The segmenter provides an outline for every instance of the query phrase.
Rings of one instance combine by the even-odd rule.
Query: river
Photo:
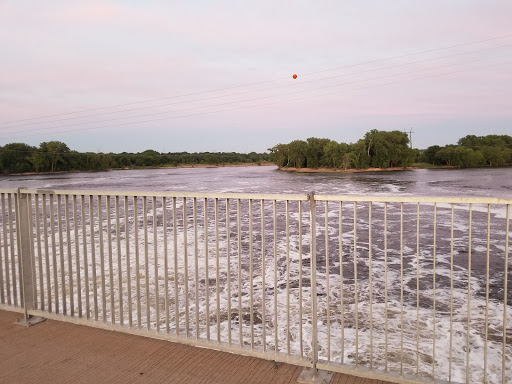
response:
[[[357,205],[357,246],[353,229],[355,208],[349,197],[342,209],[343,234],[339,236],[339,209],[336,203],[331,203],[326,229],[323,203],[318,205],[317,229],[320,358],[368,366],[370,356],[374,367],[383,369],[386,363],[396,373],[403,356],[404,372],[414,374],[417,363],[420,376],[429,377],[432,367],[432,341],[436,340],[436,377],[447,381],[450,365],[450,317],[453,316],[452,380],[465,381],[468,342],[470,346],[469,364],[471,369],[470,382],[482,382],[484,349],[488,349],[487,375],[490,382],[501,382],[504,280],[505,207],[474,204],[472,208],[472,230],[470,234],[468,204],[437,204],[437,234],[434,238],[434,208],[432,204],[392,204],[374,203],[372,209],[372,226],[370,232],[368,203]],[[22,187],[41,190],[97,190],[110,191],[297,194],[315,193],[333,195],[512,197],[512,168],[411,170],[403,171],[336,174],[296,174],[280,171],[274,166],[156,169],[42,175],[0,176],[0,189],[12,189]],[[248,201],[243,199],[241,274],[237,283],[237,260],[228,265],[225,255],[226,246],[236,255],[236,201],[230,202],[232,232],[229,243],[222,227],[217,246],[221,252],[220,302],[215,302],[215,278],[205,291],[205,265],[198,265],[200,281],[189,281],[191,297],[196,284],[202,293],[211,292],[210,303],[200,298],[197,305],[201,319],[210,308],[212,338],[226,338],[229,317],[233,318],[232,331],[236,335],[236,313],[227,314],[226,273],[232,274],[232,303],[243,305],[244,340],[250,340],[248,296],[251,291],[257,299],[252,310],[256,318],[254,346],[262,346],[261,306],[266,307],[265,326],[268,349],[273,348],[273,293],[284,310],[277,312],[279,341],[289,340],[291,354],[297,354],[300,349],[298,323],[302,323],[306,341],[311,330],[311,315],[305,304],[302,322],[298,317],[298,301],[299,271],[304,270],[302,281],[306,304],[309,284],[309,241],[306,229],[299,237],[298,222],[309,225],[307,204],[303,205],[303,218],[298,218],[297,202],[290,202],[289,237],[286,241],[285,208],[281,201],[277,204],[279,257],[275,281],[272,268],[274,257],[272,248],[273,236],[272,207],[268,201],[265,207],[265,289],[262,289],[261,270],[254,269],[252,279],[247,265],[251,262],[261,265],[262,241],[258,233],[262,212],[254,201],[254,259],[248,257]],[[194,230],[190,219],[193,208],[189,199],[185,211],[181,199],[176,199],[177,224],[187,211],[189,234]],[[210,200],[206,233],[213,242],[215,232],[214,206]],[[512,323],[512,268],[509,267],[507,329]],[[162,220],[162,205],[148,202],[148,216],[155,210],[160,224]],[[219,201],[221,227],[226,221],[226,202]],[[342,275],[340,269],[338,236],[343,238]],[[178,251],[183,254],[182,227],[178,225]],[[470,235],[472,256],[471,279],[468,281],[469,241]],[[215,242],[210,247],[210,270],[215,264]],[[206,229],[200,228],[198,237],[201,255]],[[512,348],[510,340],[506,348],[507,364],[512,363]],[[162,321],[151,311],[149,328]],[[286,285],[291,287],[291,303],[286,306]],[[299,241],[303,244],[302,266],[299,261]],[[158,289],[150,292],[151,300],[158,301]],[[126,237],[132,239],[136,233],[129,227]],[[206,326],[200,326],[200,337],[206,337]],[[341,315],[342,292],[344,296],[345,314]],[[471,318],[470,333],[466,327],[468,314]],[[216,305],[218,309],[218,324],[213,317]],[[151,272],[154,265],[150,263],[142,267]],[[129,220],[133,219],[133,206],[129,206]],[[120,232],[125,231],[122,211]],[[138,237],[142,239],[144,235],[140,224]],[[487,241],[487,219],[491,230]],[[199,217],[205,212],[199,203]],[[289,331],[283,325],[292,320]],[[333,288],[326,290],[327,278]],[[195,246],[189,238],[188,250]],[[357,264],[357,284],[353,271]],[[384,238],[387,242],[387,255],[384,251]],[[278,349],[285,351],[288,347],[281,344]],[[311,350],[307,344],[304,348],[307,355]],[[468,313],[468,290],[470,294],[470,309]],[[166,209],[174,210],[169,200]],[[353,302],[356,290],[359,303]],[[485,278],[488,264],[490,279]],[[95,231],[104,229],[95,223]],[[358,336],[358,350],[353,346]],[[436,312],[432,313],[435,295]],[[450,222],[452,216],[454,224],[452,233]],[[326,247],[330,264],[327,268]],[[370,306],[374,315],[367,316]],[[422,211],[418,222],[417,209]],[[239,283],[241,296],[236,295]],[[327,307],[331,312],[327,322]],[[369,346],[373,337],[373,351]],[[390,350],[385,352],[387,340]]]
[[[0,188],[17,188],[21,186],[33,189],[100,190],[164,192],[173,191],[204,192],[282,193],[308,193],[312,191],[322,194],[391,195],[399,194],[417,196],[457,196],[512,197],[512,168],[464,169],[425,169],[404,171],[334,174],[330,173],[308,174],[294,174],[283,172],[272,166],[252,166],[244,167],[193,168],[132,170],[123,170],[103,172],[18,176],[0,176]]]

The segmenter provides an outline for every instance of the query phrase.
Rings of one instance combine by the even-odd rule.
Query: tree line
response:
[[[383,131],[373,130],[366,133],[364,137],[356,142],[349,144],[332,140],[312,137],[305,140],[295,140],[287,144],[279,144],[269,149],[270,153],[270,160],[280,167],[309,168],[316,168],[323,167],[327,168],[346,169],[354,168],[359,169],[365,169],[371,167],[383,168],[396,167],[408,167],[417,159],[419,151],[409,148],[409,138],[406,133],[399,131]]]
[[[429,164],[461,167],[500,166],[512,164],[512,137],[507,135],[492,135],[482,136],[468,135],[458,140],[457,145],[448,145],[441,147],[437,145],[431,146],[422,152],[422,161]]]
[[[177,152],[162,153],[152,150],[136,153],[108,153],[78,152],[70,149],[65,143],[58,141],[43,142],[37,147],[21,143],[9,143],[0,148],[0,174],[14,173],[60,171],[78,171],[189,165],[204,164],[208,165],[239,164],[271,162],[281,167],[309,168],[364,169],[371,167],[381,168],[400,167],[407,167],[419,162],[440,166],[469,167],[511,165],[512,161],[512,137],[507,135],[493,135],[481,136],[469,135],[462,138],[454,145],[439,146],[435,145],[423,150],[409,148],[409,137],[405,132],[372,130],[366,133],[363,138],[354,143],[349,144],[328,139],[311,137],[306,140],[295,140],[287,144],[279,144],[269,149],[269,153],[203,152],[199,153]]]
[[[407,133],[399,131],[383,131],[373,130],[366,133],[363,138],[354,143],[349,144],[328,139],[311,137],[306,140],[295,140],[287,144],[279,144],[269,149],[270,155],[270,160],[280,167],[306,168],[365,169],[371,167],[381,168],[400,167],[407,167],[419,162],[442,166],[468,167],[489,166],[498,166],[512,164],[512,137],[505,135],[496,135],[480,136],[468,135],[458,141],[457,145],[451,145],[441,146],[435,145],[423,150],[409,148],[409,138]]]
[[[255,163],[260,164],[269,160],[269,155],[265,153],[258,153],[252,152],[247,154],[230,152],[221,152],[217,153],[203,152],[199,153],[177,152],[162,153],[152,150],[148,150],[138,153],[106,153],[78,152],[70,149],[65,143],[58,141],[42,142],[37,148],[23,143],[10,143],[0,148],[0,174],[32,172],[104,170],[120,168],[135,168],[168,166],[195,165],[203,164],[208,165],[236,164]]]

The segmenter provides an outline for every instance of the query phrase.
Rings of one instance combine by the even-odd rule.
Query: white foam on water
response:
[[[130,304],[133,327],[166,330],[166,307],[169,308],[169,332],[175,334],[177,324],[183,337],[188,321],[189,335],[207,339],[207,329],[211,341],[227,341],[230,334],[233,344],[263,346],[263,328],[267,350],[274,351],[276,330],[278,338],[278,350],[300,357],[301,340],[305,357],[311,354],[312,319],[309,283],[310,279],[308,213],[303,212],[302,267],[299,262],[298,212],[291,211],[287,248],[283,212],[278,212],[277,262],[274,258],[274,242],[270,211],[266,213],[265,286],[263,291],[262,257],[259,210],[254,209],[253,237],[249,239],[247,215],[242,217],[241,255],[239,260],[235,205],[231,207],[231,237],[228,243],[224,221],[220,225],[217,239],[212,205],[208,206],[208,251],[206,251],[202,201],[198,201],[199,213],[196,233],[193,224],[189,199],[186,244],[181,217],[183,210],[183,199],[176,199],[177,230],[175,239],[172,221],[172,199],[167,199],[167,287],[164,271],[164,253],[162,221],[163,209],[157,204],[157,242],[154,241],[152,204],[148,198],[148,227],[144,228],[140,211],[138,233],[134,232],[133,217],[130,212],[127,234],[124,229],[124,211],[120,213],[118,235],[115,214],[111,215],[111,240],[109,244],[105,220],[100,229],[96,217],[93,223],[95,263],[92,262],[90,224],[86,222],[85,237],[79,220],[78,243],[74,237],[74,223],[70,224],[70,240],[65,230],[60,243],[58,231],[41,244],[42,265],[36,264],[36,281],[39,288],[42,279],[46,303],[49,292],[54,309],[57,301],[61,311],[64,303],[61,294],[65,289],[68,313],[71,305],[69,268],[73,267],[73,310],[78,314],[80,299],[84,314],[88,288],[91,319],[95,317],[92,271],[96,272],[98,320],[120,324],[122,310],[124,323],[128,322]],[[400,259],[391,255],[400,255],[400,249],[388,244],[387,287],[382,250],[373,243],[371,303],[367,268],[369,264],[367,239],[362,238],[357,244],[357,332],[354,276],[346,272],[342,281],[339,274],[338,219],[333,215],[327,228],[330,244],[329,293],[326,289],[327,271],[319,260],[317,276],[319,357],[325,360],[328,356],[327,346],[330,341],[330,361],[356,363],[356,333],[358,338],[357,363],[368,367],[371,357],[375,368],[384,369],[386,361],[390,370],[399,372],[402,358],[404,373],[415,374],[417,360],[419,375],[429,377],[434,363],[437,379],[447,380],[450,362],[450,306],[453,320],[451,368],[453,382],[466,381],[467,336],[467,283],[467,271],[457,265],[454,269],[455,288],[451,291],[450,249],[438,249],[436,266],[435,363],[432,359],[434,320],[431,302],[434,294],[431,249],[421,249],[417,263],[415,247],[403,246],[403,311],[401,301]],[[486,299],[481,293],[487,284],[476,272],[471,279],[469,346],[470,382],[482,382],[485,347]],[[503,303],[491,296],[487,310],[487,376],[490,383],[501,382]],[[344,226],[342,239],[344,244],[343,269],[350,272],[354,265],[353,226]],[[81,292],[78,291],[75,254],[68,262],[68,244],[79,252]],[[420,279],[420,307],[416,306],[416,273]],[[326,231],[324,217],[318,217],[317,229],[319,234]],[[135,235],[139,242],[139,270],[136,272]],[[474,253],[484,253],[488,249],[475,240]],[[456,222],[454,231],[467,232],[467,224]],[[444,230],[438,238],[439,244],[451,242]],[[249,244],[252,244],[253,275],[251,286]],[[464,235],[456,235],[455,248],[465,244]],[[299,275],[302,268],[302,306],[299,301]],[[507,344],[506,364],[511,364],[512,346]],[[128,304],[128,268],[130,269],[131,300]],[[512,309],[509,305],[506,324],[512,324]],[[101,273],[101,253],[105,260],[104,282]],[[219,220],[224,220],[225,205],[219,208]],[[329,298],[330,329],[327,325],[327,298]],[[494,248],[505,251],[496,239],[492,239]],[[493,277],[490,284],[501,284],[503,278]],[[364,233],[368,226],[358,224],[358,233]],[[341,313],[341,289],[343,285],[344,313]],[[87,254],[88,282],[85,277],[85,254]],[[387,314],[383,292],[388,289]],[[112,271],[109,270],[109,248],[112,256]],[[383,230],[374,225],[375,237]],[[371,352],[370,322],[372,326],[373,347]],[[129,256],[126,251],[126,235],[129,239]],[[276,280],[274,274],[274,261],[278,267]],[[208,271],[208,301],[205,279]],[[139,298],[135,287],[138,280],[140,289]],[[103,236],[103,248],[99,242],[100,231]],[[38,244],[35,240],[34,248],[39,256]],[[323,237],[318,236],[318,245],[322,245]],[[226,260],[229,243],[230,263]],[[242,340],[238,337],[242,322]],[[55,245],[56,263],[52,260]],[[227,279],[230,275],[229,297]],[[54,296],[57,285],[59,297]],[[64,273],[64,287],[60,278]],[[178,302],[178,316],[174,311]],[[263,304],[266,315],[262,319]],[[188,294],[188,307],[184,302]],[[187,257],[185,269],[185,245]],[[302,339],[299,333],[302,323]]]

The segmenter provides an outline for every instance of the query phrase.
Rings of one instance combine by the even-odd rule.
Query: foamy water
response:
[[[197,245],[194,241],[193,209],[191,199],[187,199],[187,242],[184,241],[182,199],[176,199],[176,270],[175,259],[172,199],[167,199],[167,283],[165,276],[163,209],[159,198],[156,206],[157,240],[154,244],[152,199],[148,198],[147,235],[145,239],[140,198],[138,204],[139,231],[135,232],[131,199],[126,225],[122,198],[120,204],[118,234],[114,210],[111,215],[112,275],[108,267],[108,236],[104,211],[102,224],[103,254],[99,242],[100,227],[95,206],[93,223],[95,264],[92,262],[89,211],[86,203],[86,235],[82,231],[80,204],[77,219],[81,292],[77,292],[76,256],[71,257],[74,309],[77,313],[79,297],[85,313],[86,289],[89,285],[90,316],[94,318],[96,308],[99,320],[120,322],[122,308],[124,325],[129,321],[128,287],[130,282],[132,326],[148,328],[166,330],[166,302],[169,309],[169,331],[174,334],[178,323],[181,337],[185,335],[187,313],[190,337],[210,338],[227,342],[230,334],[233,343],[274,351],[277,319],[278,350],[296,356],[311,354],[311,326],[309,205],[303,202],[302,237],[298,233],[299,216],[296,202],[290,202],[288,240],[284,202],[277,203],[277,259],[274,255],[274,232],[272,203],[265,203],[265,251],[262,259],[261,213],[259,200],[253,203],[253,237],[249,236],[248,201],[242,201],[241,234],[239,239],[235,201],[230,204],[230,239],[226,234],[225,201],[219,201],[219,230],[217,243],[213,201],[208,201],[208,270],[206,264],[203,199],[197,201]],[[359,203],[357,210],[357,238],[355,255],[357,267],[357,333],[355,310],[353,203],[343,203],[342,254],[343,275],[340,279],[339,205],[329,203],[329,220],[326,228],[323,203],[317,203],[317,234],[318,334],[320,359],[384,369],[387,363],[388,370],[415,375],[417,366],[420,377],[431,377],[433,365],[436,379],[447,380],[451,362],[451,381],[462,382],[466,380],[467,350],[469,231],[467,206],[454,205],[453,248],[453,281],[451,277],[451,205],[437,204],[435,318],[433,311],[433,204],[421,205],[419,253],[417,247],[416,204],[404,204],[403,247],[400,253],[400,204],[387,204],[387,256],[384,252],[383,204],[374,203],[372,208],[371,289],[369,283],[370,272],[368,204]],[[485,325],[487,321],[487,376],[489,382],[501,383],[505,233],[504,207],[491,206],[491,232],[489,248],[489,302],[486,321],[487,206],[474,205],[472,226],[469,349],[470,382],[483,382],[485,339]],[[364,194],[377,187],[376,194],[413,194],[418,184],[408,180],[389,181],[389,175],[343,177],[335,179],[285,174],[289,192],[300,193],[290,180],[302,179],[301,190],[332,194],[343,193]],[[41,241],[42,264],[36,263],[36,282],[44,289],[46,305],[49,286],[54,309],[57,300],[63,310],[62,291],[66,291],[66,306],[69,314],[71,289],[69,275],[65,274],[63,287],[61,269],[69,271],[66,230],[62,231],[62,244],[55,228],[56,275],[54,275],[51,224],[48,217],[48,256]],[[245,185],[235,179],[233,189],[225,188],[230,179],[208,181],[214,192],[265,192],[261,180],[263,174],[272,175],[273,170],[255,168],[258,176]],[[506,366],[511,364],[512,295],[508,291]],[[326,290],[327,280],[325,236],[328,232],[329,290]],[[69,245],[75,250],[74,221],[71,217]],[[96,307],[92,279],[93,268],[96,273],[97,299]],[[166,189],[182,189],[190,185],[177,182]],[[136,234],[139,242],[138,272],[134,241]],[[85,279],[84,240],[86,245],[88,284]],[[104,189],[119,190],[114,180]],[[195,180],[199,190],[207,190],[202,181]],[[452,346],[450,350],[450,311],[452,316]],[[272,193],[282,181],[270,182]],[[436,188],[421,191],[428,195],[435,195]],[[299,282],[302,282],[302,306],[299,300]],[[252,243],[252,276],[250,272],[250,247]],[[47,187],[58,189],[56,179]],[[432,362],[433,340],[437,358]],[[54,297],[56,280],[60,298]],[[129,241],[129,256],[126,252],[126,237]],[[101,272],[101,254],[106,266]],[[403,310],[401,275],[403,270]],[[226,259],[229,244],[230,264]],[[217,244],[219,251],[217,281]],[[140,293],[137,300],[137,276]],[[340,310],[343,292],[343,316]],[[78,181],[72,188],[82,187]],[[179,315],[175,314],[176,299]],[[480,195],[490,195],[487,189]],[[418,300],[417,277],[420,287]],[[187,256],[185,269],[185,243]],[[358,340],[356,357],[356,332]]]

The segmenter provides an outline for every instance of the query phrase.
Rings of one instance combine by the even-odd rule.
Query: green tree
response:
[[[331,141],[328,139],[323,139],[311,137],[306,140],[308,145],[307,150],[307,167],[313,168],[317,168],[323,164],[324,156],[324,147]]]
[[[303,168],[306,163],[306,156],[308,145],[305,141],[301,140],[296,140],[288,143],[288,164],[296,168]]]
[[[439,165],[441,164],[438,157],[436,156],[438,151],[442,148],[438,145],[434,145],[429,147],[422,153],[421,160],[422,161],[426,163]]]
[[[23,143],[10,143],[1,148],[0,153],[0,163],[3,173],[17,173],[30,172],[34,170],[33,166],[30,160],[31,156],[38,150],[36,148]]]
[[[287,165],[288,163],[288,146],[285,144],[278,144],[273,147],[268,149],[270,153],[270,161],[271,161],[279,167],[283,167]]]
[[[369,160],[367,154],[367,148],[366,144],[364,140],[360,140],[356,143],[350,145],[350,158],[352,167],[358,169],[365,169],[369,167]]]
[[[29,161],[32,165],[35,171],[35,172],[39,172],[46,168],[48,166],[46,156],[38,151],[35,151],[28,159]]]
[[[338,143],[335,141],[330,141],[324,148],[324,165],[328,167],[338,168],[342,166],[342,162],[344,154],[348,151],[348,145],[344,143]]]
[[[64,162],[64,155],[70,151],[67,145],[59,141],[52,141],[48,142],[44,142],[40,144],[39,153],[43,155],[46,159],[50,165],[50,170],[54,172],[57,168],[58,164]]]
[[[345,152],[342,158],[341,167],[345,170],[349,169],[351,166],[351,157],[349,152]]]

